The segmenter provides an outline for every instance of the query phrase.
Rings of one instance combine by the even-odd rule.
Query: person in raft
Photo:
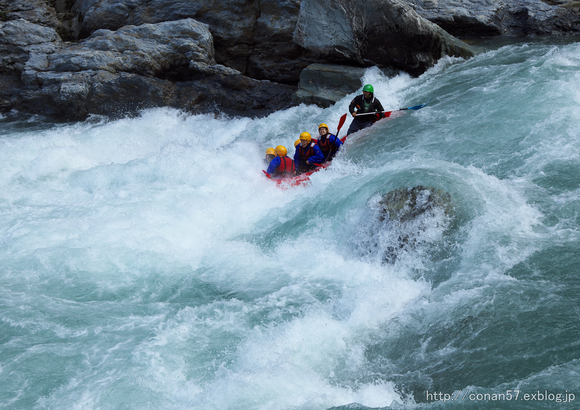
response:
[[[296,150],[294,156],[294,161],[296,168],[297,174],[299,174],[310,171],[316,168],[316,164],[320,164],[324,161],[324,157],[319,147],[311,137],[311,134],[307,132],[300,133],[300,144],[296,146]]]
[[[274,148],[267,148],[265,156],[265,164],[268,166],[271,162],[276,156],[276,153]]]
[[[281,178],[290,177],[296,175],[296,170],[295,165],[291,158],[287,157],[287,149],[283,146],[279,145],[281,146],[277,146],[275,150],[276,156],[270,163],[266,172],[274,178]]]
[[[348,135],[372,125],[377,119],[384,118],[384,109],[379,100],[374,97],[374,89],[372,85],[366,84],[363,88],[363,94],[355,97],[351,102],[349,106],[349,111],[354,119],[350,125],[346,135]],[[375,113],[374,115],[369,113]]]
[[[334,134],[330,134],[326,123],[320,124],[318,129],[320,137],[318,140],[318,145],[322,152],[324,157],[324,162],[331,161],[338,151],[343,144],[341,140],[337,138]]]

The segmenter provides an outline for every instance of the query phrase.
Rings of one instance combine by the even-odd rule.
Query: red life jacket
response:
[[[325,156],[326,156],[333,147],[334,145],[331,141],[331,136],[334,137],[331,133],[327,134],[325,139],[323,141],[323,138],[318,139],[318,145],[321,150]]]
[[[295,166],[293,160],[287,156],[283,156],[285,157],[280,157],[280,165],[276,168],[275,173],[276,171],[276,175],[286,175],[290,176],[294,174],[295,170]]]

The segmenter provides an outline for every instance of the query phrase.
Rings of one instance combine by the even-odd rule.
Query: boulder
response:
[[[3,12],[2,15],[2,20],[7,21],[23,19],[35,24],[38,24],[55,29],[62,25],[57,17],[57,13],[54,7],[44,0],[10,0],[12,1],[0,2],[0,7]]]
[[[190,19],[137,26],[126,26],[116,31],[98,30],[85,40],[75,44],[63,44],[54,30],[21,20],[0,23],[1,42],[6,43],[0,58],[0,84],[7,87],[0,92],[0,110],[16,109],[73,120],[83,119],[92,114],[122,116],[148,107],[167,106],[187,109],[193,112],[218,111],[236,115],[261,116],[290,106],[295,88],[242,77],[236,70],[215,63],[212,35],[206,25]]]
[[[425,187],[420,185],[412,188],[400,188],[384,194],[378,202],[379,219],[382,221],[396,221],[400,223],[404,223],[413,219],[434,209],[439,208],[447,216],[452,216],[454,208],[452,204],[451,197],[448,193],[436,188],[430,187]]]
[[[102,29],[95,32],[86,40],[69,46],[49,56],[49,63],[47,67],[33,67],[39,71],[72,72],[104,70],[112,73],[125,72],[151,76],[166,76],[175,71],[184,70],[189,72],[190,60],[201,66],[216,65],[213,47],[213,39],[206,25],[191,19],[154,24],[145,24],[138,26],[126,26],[116,31]]]
[[[216,61],[253,78],[270,80],[285,83],[297,83],[300,71],[309,64],[316,61],[316,57],[292,42],[293,33],[300,7],[300,0],[209,0],[202,2],[178,0],[77,0],[72,8],[82,16],[81,37],[86,36],[102,28],[116,30],[126,25],[137,25],[192,18],[207,24],[214,38]]]
[[[26,65],[30,60],[39,65],[47,62],[46,56],[54,52],[62,47],[62,41],[54,29],[34,24],[22,19],[0,22],[0,112],[4,112],[19,106],[25,98],[23,94],[25,90],[21,78]]]
[[[89,35],[99,29],[117,30],[126,25],[137,25],[192,18],[207,24],[214,38],[217,62],[235,69],[248,76],[288,84],[296,84],[303,69],[312,63],[332,63],[367,67],[375,65],[400,69],[415,75],[422,73],[444,55],[468,57],[474,54],[469,47],[428,21],[423,19],[401,0],[255,0],[251,1],[231,0],[196,2],[181,0],[77,0],[73,8],[82,17],[81,36]]]
[[[26,63],[32,58],[37,60],[41,55],[45,56],[54,52],[62,47],[62,42],[59,36],[54,29],[36,24],[31,23],[23,19],[11,20],[4,23],[0,22],[0,73],[9,74],[18,74],[22,72]]]
[[[45,27],[53,28],[62,38],[69,39],[75,36],[71,32],[72,28],[76,25],[75,13],[70,13],[67,8],[64,0],[0,0],[0,20],[7,21],[23,19],[35,24],[41,25]]]
[[[323,55],[329,60],[348,62],[364,66],[376,65],[380,67],[390,67],[402,70],[414,75],[419,75],[432,66],[441,58],[447,55],[467,58],[474,55],[474,51],[466,44],[453,37],[438,26],[421,17],[409,6],[398,0],[303,0],[298,21],[294,35],[294,41],[306,49]],[[322,14],[327,17],[321,21]]]
[[[356,91],[362,86],[361,79],[364,76],[365,68],[338,65],[318,64],[311,64],[302,71],[295,99],[297,103],[315,104],[323,107],[327,107],[332,105],[347,95]]]
[[[579,3],[571,0],[544,1],[538,0],[522,0],[516,1],[494,0],[406,0],[410,5],[423,17],[435,23],[453,35],[462,38],[475,38],[495,36],[514,36],[575,34],[580,31],[580,17],[578,13]]]

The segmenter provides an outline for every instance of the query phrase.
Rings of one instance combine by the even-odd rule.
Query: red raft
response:
[[[274,178],[267,173],[267,172],[263,170],[266,177],[272,180],[276,181],[276,186],[282,189],[286,189],[299,186],[307,185],[310,181],[309,176],[318,171],[329,166],[331,163],[330,161],[325,163],[310,171],[301,174],[296,176],[283,178]]]
[[[317,166],[317,168],[313,170],[293,177],[279,178],[274,178],[265,171],[263,171],[266,177],[275,181],[277,186],[283,189],[305,185],[310,182],[309,176],[316,172],[329,166],[331,163],[330,161]],[[426,106],[429,103],[424,103],[416,106],[390,111],[384,111],[376,113],[365,113],[359,115],[375,115],[380,113],[384,114],[382,118],[389,118],[394,113],[398,111],[413,110],[417,110]],[[336,134],[337,136],[344,123],[348,114],[344,114],[340,119]],[[344,143],[348,135],[340,139]],[[396,117],[397,115],[392,116]]]
[[[284,189],[300,186],[307,185],[310,181],[309,176],[318,171],[327,167],[331,164],[331,160],[323,164],[316,164],[318,167],[312,170],[293,177],[278,178],[274,178],[270,175],[264,170],[263,171],[266,177],[272,180],[276,181],[277,187]],[[344,114],[341,118],[338,125],[337,130],[337,135],[342,127],[348,114]],[[344,143],[348,135],[340,139]]]
[[[316,167],[316,169],[293,177],[279,178],[273,178],[265,171],[263,171],[268,178],[276,181],[277,186],[284,189],[308,184],[310,181],[309,176],[316,172],[329,166],[330,165],[330,161]],[[389,118],[394,113],[398,111],[413,110],[417,110],[426,106],[429,103],[424,103],[413,107],[401,108],[397,110],[368,113],[358,114],[361,115],[374,115],[382,113],[384,118]],[[344,114],[341,118],[337,130],[337,136],[345,121],[348,114]],[[340,139],[344,143],[348,135]],[[397,115],[392,116],[396,117]]]

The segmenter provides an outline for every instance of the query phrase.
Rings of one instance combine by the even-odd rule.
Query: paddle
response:
[[[337,131],[335,135],[335,138],[338,138],[338,135],[347,118],[347,114],[346,113],[341,116],[338,127],[337,126]],[[327,162],[330,156],[333,151],[333,147],[331,147],[326,157],[324,162]]]
[[[357,116],[368,115],[373,115],[379,113],[384,113],[386,118],[390,116],[392,112],[398,111],[409,110],[417,110],[426,106],[429,103],[425,103],[411,107],[398,109],[399,110],[385,111],[373,112],[357,114]]]

